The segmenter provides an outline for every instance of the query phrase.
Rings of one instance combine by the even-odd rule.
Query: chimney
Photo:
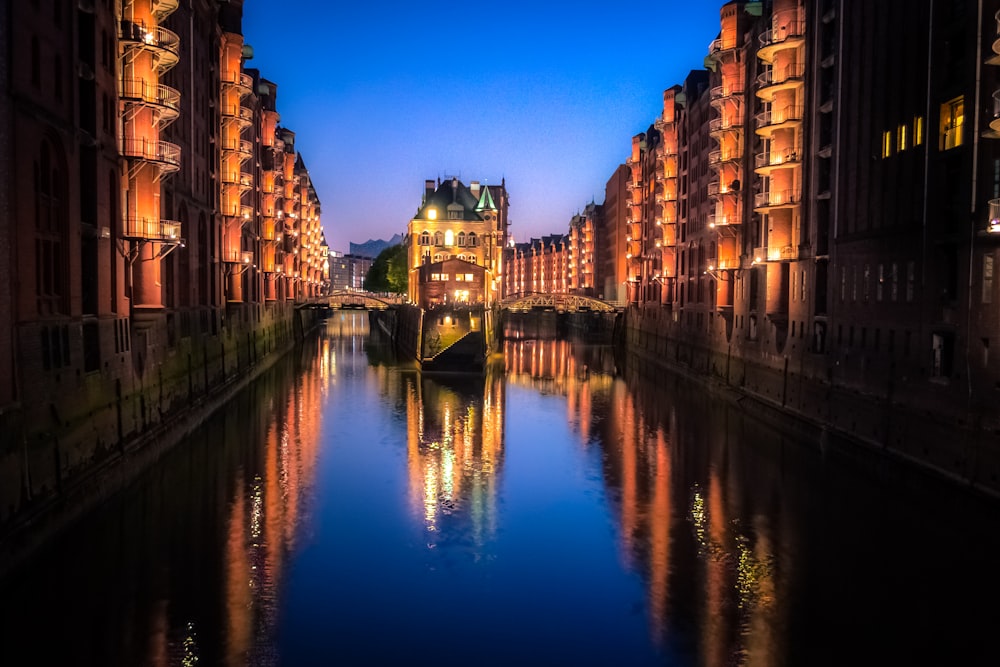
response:
[[[478,201],[480,194],[480,183],[477,181],[471,181],[469,186],[472,193]]]
[[[425,180],[425,191],[423,199],[423,202],[426,203],[428,199],[432,196],[435,190],[435,182],[433,179]]]

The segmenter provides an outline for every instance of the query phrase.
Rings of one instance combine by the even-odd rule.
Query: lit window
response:
[[[913,145],[916,146],[922,145],[924,140],[924,118],[921,116],[915,116],[913,123]]]
[[[430,220],[436,220],[437,216],[437,210],[432,208],[427,210],[427,218]]]
[[[960,96],[941,105],[940,112],[940,150],[948,150],[962,145],[963,139],[962,129],[964,122],[964,98]]]
[[[897,129],[897,151],[905,151],[908,147],[908,126],[905,124],[900,124]]]
[[[445,231],[444,237],[444,241],[445,245],[450,246],[454,245],[454,235],[453,231],[449,229]]]
[[[468,274],[465,274],[465,280],[468,282],[472,282],[474,279],[474,274],[470,273],[466,273]]]
[[[882,145],[882,158],[889,158],[893,153],[893,137],[891,131],[888,130],[883,132]]]

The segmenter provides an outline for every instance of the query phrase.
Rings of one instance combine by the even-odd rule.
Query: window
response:
[[[466,244],[466,236],[464,232],[460,231],[457,236],[457,245],[463,248]]]
[[[840,274],[840,301],[843,302],[846,300],[846,267],[841,267]]]
[[[51,314],[63,312],[64,298],[67,292],[65,281],[65,216],[62,198],[64,191],[62,175],[53,163],[51,148],[48,142],[43,142],[40,149],[39,158],[33,165],[33,172],[35,203],[35,250],[36,290],[38,313]]]
[[[890,296],[891,300],[895,302],[898,298],[898,263],[893,262],[891,266],[891,289]]]
[[[948,150],[962,145],[963,141],[962,130],[964,122],[964,98],[960,96],[941,105],[940,112],[940,150]]]
[[[879,264],[877,268],[876,298],[876,301],[881,302],[883,299],[883,289],[885,280],[884,271],[884,264]]]
[[[870,266],[867,264],[865,264],[863,274],[863,300],[866,304],[869,300],[870,292]]]
[[[454,232],[449,229],[445,231],[444,237],[444,241],[445,245],[450,246],[454,245]]]
[[[465,276],[465,281],[470,282],[474,281],[474,274],[470,273],[466,273]]]
[[[444,245],[444,234],[440,231],[436,231],[434,234],[434,245],[439,246]]]
[[[882,144],[882,158],[889,158],[893,153],[893,133],[889,130],[883,131]]]
[[[922,145],[924,140],[924,118],[921,116],[915,116],[913,122],[913,145],[916,146]]]
[[[476,247],[478,243],[476,234],[473,232],[469,232],[467,239],[467,245],[470,247]]]
[[[907,264],[907,274],[906,297],[906,302],[912,302],[914,298],[915,268],[915,262],[910,260]]]
[[[987,304],[992,303],[993,283],[994,259],[992,255],[987,254],[983,256],[982,300],[982,303]]]
[[[421,245],[430,245],[430,235],[428,231],[425,231],[420,234],[418,244]]]
[[[434,256],[434,262],[441,262],[443,259],[443,255],[440,253],[436,253]]]
[[[905,123],[899,125],[897,129],[897,137],[896,143],[898,151],[905,151],[908,147],[908,127]]]
[[[449,219],[454,220],[461,220],[463,215],[463,211],[459,210],[449,210]]]

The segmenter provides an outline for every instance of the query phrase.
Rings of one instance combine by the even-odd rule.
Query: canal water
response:
[[[758,422],[738,405],[711,399],[696,386],[654,371],[603,346],[566,341],[514,338],[486,377],[430,378],[395,360],[388,345],[370,335],[365,312],[335,314],[318,336],[273,369],[105,507],[87,517],[0,587],[0,665],[796,665],[997,664],[1000,512],[996,505],[871,457],[856,457],[832,442],[795,439]]]

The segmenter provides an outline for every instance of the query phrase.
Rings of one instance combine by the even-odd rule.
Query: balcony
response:
[[[709,57],[715,59],[719,59],[732,54],[738,46],[738,44],[735,35],[716,38],[709,45]]]
[[[764,32],[759,38],[760,46],[757,53],[758,58],[765,62],[772,62],[776,53],[782,50],[798,47],[804,43],[805,23],[799,20],[793,20]]]
[[[161,21],[174,12],[179,7],[179,0],[153,0],[153,4],[152,11],[157,20]]]
[[[126,138],[121,141],[120,148],[122,156],[131,159],[140,160],[157,165],[162,173],[171,173],[180,170],[181,148],[175,144],[163,141],[134,138]]]
[[[782,208],[794,206],[801,203],[801,191],[792,189],[777,191],[769,191],[756,194],[754,200],[754,209],[764,211],[777,208]]]
[[[707,217],[707,226],[711,229],[727,228],[741,223],[741,217],[739,213],[739,209],[734,209],[729,214],[717,209],[715,213],[710,213]]]
[[[224,120],[237,122],[241,127],[249,126],[253,121],[253,113],[251,109],[238,105],[224,105],[221,112]]]
[[[798,248],[794,246],[772,246],[766,247],[755,248],[753,263],[791,261],[800,259],[800,254]]]
[[[709,152],[709,166],[717,166],[724,163],[739,160],[739,154],[735,151],[722,151],[721,149],[717,149]]]
[[[237,250],[226,250],[221,254],[223,255],[222,259],[224,263],[239,264],[247,266],[252,265],[254,258],[254,252]]]
[[[786,148],[788,149],[765,151],[756,155],[755,160],[755,172],[761,175],[767,175],[776,170],[781,168],[798,166],[800,162],[800,158],[797,150],[793,148]]]
[[[799,63],[775,69],[770,69],[760,73],[757,77],[757,86],[756,93],[757,97],[765,101],[771,101],[779,91],[802,87],[804,80],[805,68],[804,64]]]
[[[993,199],[988,201],[989,217],[987,228],[987,233],[1000,234],[1000,199]]]
[[[121,81],[120,90],[121,99],[127,103],[141,105],[155,110],[159,113],[160,128],[164,127],[178,117],[181,97],[179,91],[166,85],[152,83],[144,79],[125,79]]]
[[[713,87],[710,91],[710,102],[714,105],[720,105],[728,101],[738,104],[743,93],[742,85],[737,85],[733,84],[728,86],[722,85]]]
[[[758,135],[765,136],[770,136],[774,131],[794,127],[800,125],[803,119],[804,107],[800,105],[790,105],[777,109],[772,109],[758,113],[755,117],[755,130]]]
[[[221,78],[222,83],[226,85],[231,86],[237,89],[242,97],[248,95],[252,92],[253,80],[251,76],[247,74],[238,72],[224,72]]]
[[[997,28],[996,33],[996,37],[992,44],[992,50],[995,55],[986,62],[989,64],[1000,64],[1000,11],[997,11],[995,17]]]
[[[167,29],[158,26],[154,27],[148,27],[139,23],[123,20],[120,24],[120,38],[123,45],[128,49],[148,51],[154,55],[156,68],[161,72],[168,70],[178,63],[179,57],[180,40],[177,34]]]
[[[666,120],[661,117],[654,121],[654,127],[662,133],[672,133],[675,128],[675,120]]]
[[[736,131],[742,128],[738,121],[734,121],[733,116],[736,114],[731,114],[726,117],[714,118],[709,121],[709,134],[715,138],[724,133],[730,131]]]
[[[142,217],[135,218],[131,217],[124,220],[123,237],[130,240],[140,240],[155,241],[165,243],[181,243],[181,223],[176,221]]]

